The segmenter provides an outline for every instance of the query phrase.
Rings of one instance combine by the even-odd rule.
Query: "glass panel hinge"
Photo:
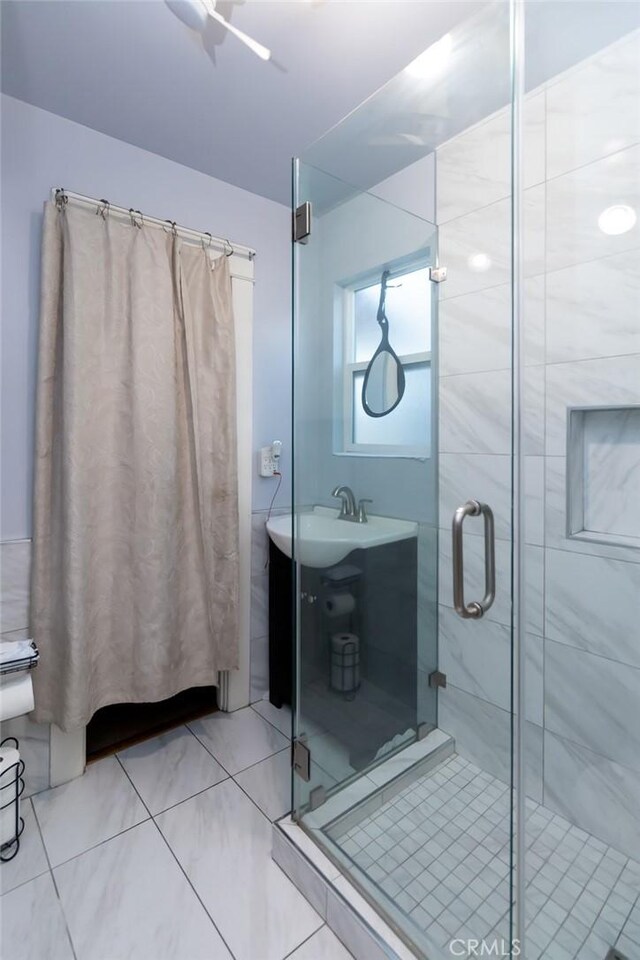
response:
[[[293,213],[293,238],[294,242],[307,243],[311,232],[311,218],[312,216],[311,203],[307,201],[298,206]]]
[[[309,748],[300,740],[294,740],[292,746],[292,764],[294,773],[306,782],[310,782],[310,768],[311,760]]]
[[[435,671],[429,674],[429,687],[436,688],[440,687],[445,688],[446,686],[446,674],[439,671]]]
[[[447,278],[447,268],[444,266],[440,266],[436,267],[429,267],[429,277],[432,282],[439,283],[444,282]]]

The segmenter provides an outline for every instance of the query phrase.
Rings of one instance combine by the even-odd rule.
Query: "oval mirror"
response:
[[[389,323],[385,313],[385,302],[389,271],[385,270],[382,275],[380,297],[377,315],[377,320],[382,332],[381,341],[367,367],[362,388],[362,407],[370,417],[379,418],[385,416],[398,406],[403,396],[405,388],[405,376],[402,364],[389,342]]]

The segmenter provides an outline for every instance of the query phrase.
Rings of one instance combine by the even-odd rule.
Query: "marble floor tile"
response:
[[[157,821],[170,846],[237,960],[281,960],[322,925],[322,920],[271,859],[271,825],[236,784],[229,779],[158,816]]]
[[[208,717],[190,722],[188,727],[230,774],[234,775],[249,766],[287,747],[286,738],[250,706],[231,713],[218,712]]]
[[[267,700],[262,700],[252,705],[253,709],[274,726],[285,736],[290,740],[292,731],[292,721],[291,708],[285,705],[280,708],[276,707]]]
[[[37,795],[33,800],[45,845],[52,866],[57,866],[109,838],[146,819],[148,814],[117,759],[113,756],[95,762],[89,765],[84,775],[75,780]]]
[[[231,955],[153,822],[147,821],[70,861],[55,869],[54,873],[78,960],[106,960],[110,958],[152,958],[156,960],[232,960]]]
[[[4,895],[0,901],[2,956],[8,960],[64,960],[74,960],[74,955],[69,938],[61,905],[56,893],[51,874],[47,872]]]
[[[133,746],[118,754],[119,759],[147,808],[155,814],[213,785],[226,777],[227,773],[198,740],[186,727],[182,726],[165,734]]]
[[[0,889],[3,894],[24,883],[48,871],[49,867],[47,861],[38,825],[34,815],[31,800],[23,800],[21,804],[21,815],[24,821],[24,829],[20,839],[20,848],[13,860],[0,863]]]
[[[280,752],[248,768],[236,775],[235,780],[257,805],[268,818],[273,821],[283,816],[291,811],[291,753],[288,747]]]
[[[326,925],[315,933],[289,956],[288,960],[348,960],[353,956]]]

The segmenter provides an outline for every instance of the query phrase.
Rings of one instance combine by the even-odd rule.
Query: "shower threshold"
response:
[[[432,731],[427,740],[415,743],[339,792],[297,824],[288,819],[275,825],[273,857],[307,896],[337,934],[357,958],[419,957],[434,960],[451,959],[450,943],[458,938],[509,942],[510,789],[507,784],[455,753],[453,740],[441,731]],[[640,864],[533,800],[527,799],[526,960],[604,960],[612,947],[623,956],[640,956]],[[395,775],[385,779],[394,764]]]

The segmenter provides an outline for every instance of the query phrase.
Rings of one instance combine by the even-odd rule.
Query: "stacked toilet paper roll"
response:
[[[360,643],[359,638],[356,634],[345,632],[343,633],[336,633],[331,636],[331,687],[335,690],[347,693],[357,690],[360,684]]]
[[[14,840],[19,832],[20,818],[19,778],[20,766],[20,755],[18,749],[8,746],[0,748],[0,847]]]
[[[34,698],[32,678],[29,671],[24,671],[3,676],[0,685],[0,720],[7,720],[31,712],[34,708]]]

